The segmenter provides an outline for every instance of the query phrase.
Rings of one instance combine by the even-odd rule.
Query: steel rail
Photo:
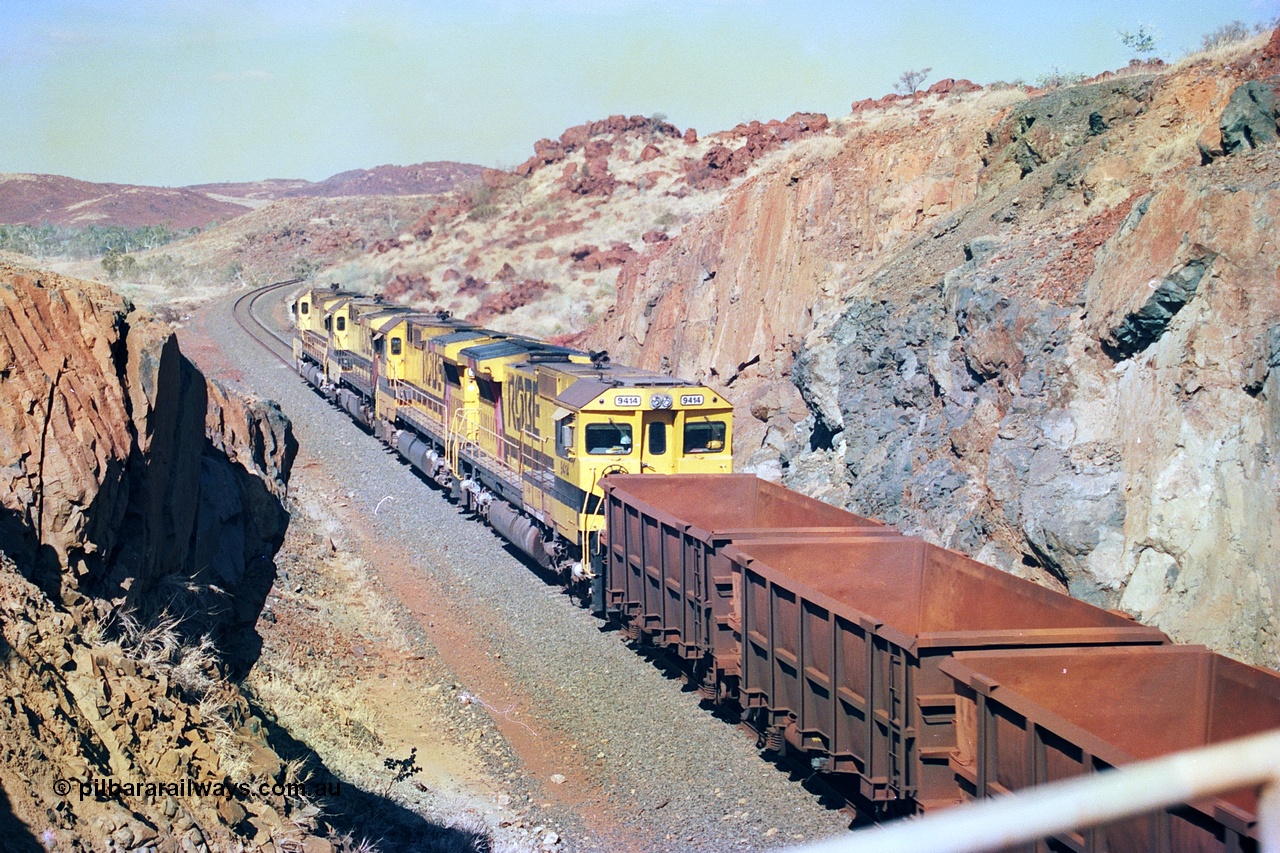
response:
[[[251,337],[277,358],[289,366],[293,366],[292,340],[281,335],[258,318],[253,309],[257,301],[263,296],[278,289],[300,283],[301,279],[296,278],[269,284],[249,291],[236,298],[232,306],[232,316],[236,323]]]
[[[1030,789],[1005,796],[868,829],[805,846],[791,848],[789,853],[979,853],[1034,841],[1068,831],[1094,827],[1234,791],[1261,787],[1257,811],[1258,853],[1280,853],[1280,729]]]

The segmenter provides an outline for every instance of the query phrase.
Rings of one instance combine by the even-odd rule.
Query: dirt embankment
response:
[[[1141,68],[1046,93],[1009,90],[937,94],[864,105],[835,125],[834,139],[798,144],[733,191],[718,208],[621,270],[617,308],[586,340],[618,359],[708,380],[738,403],[738,461],[800,489],[1158,625],[1176,637],[1273,667],[1280,656],[1279,586],[1268,566],[1280,532],[1276,365],[1280,363],[1279,255],[1272,235],[1280,202],[1274,95],[1280,88],[1280,34],[1164,68]]]

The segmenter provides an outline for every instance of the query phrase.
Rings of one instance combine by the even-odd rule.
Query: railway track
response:
[[[253,311],[259,299],[266,295],[282,288],[300,283],[303,280],[295,278],[270,284],[251,290],[237,298],[233,304],[232,315],[238,325],[252,338],[277,358],[287,365],[293,367],[292,341],[277,332],[257,317]]]

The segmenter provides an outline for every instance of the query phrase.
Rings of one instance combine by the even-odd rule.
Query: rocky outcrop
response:
[[[991,90],[953,98],[896,99],[892,110],[864,109],[844,125],[842,145],[800,146],[732,191],[719,208],[622,268],[616,310],[586,341],[618,358],[707,380],[736,402],[738,463],[812,494],[1162,627],[1175,637],[1273,667],[1280,656],[1280,582],[1269,567],[1280,536],[1280,375],[1280,255],[1272,239],[1279,207],[1280,146],[1251,147],[1204,165],[1197,140],[1229,123],[1232,99],[1259,66],[1246,58],[1228,66],[1209,62],[1170,69],[1135,69],[1088,84],[1037,95]]]
[[[282,539],[287,518],[280,501],[295,448],[287,420],[272,404],[238,399],[204,378],[181,353],[171,329],[140,314],[99,286],[35,272],[0,266],[0,376],[0,531],[4,551],[56,602],[78,593],[99,602],[102,613],[121,606],[149,615],[182,604],[205,617],[193,620],[192,631],[228,630],[251,623],[270,583],[269,560]]]
[[[252,843],[330,851],[331,844],[318,836],[317,812],[301,788],[282,794],[275,786],[298,782],[267,742],[265,725],[227,676],[252,661],[257,651],[253,627],[276,573],[273,562],[288,520],[282,504],[296,446],[286,417],[271,403],[243,399],[204,377],[182,354],[172,331],[98,285],[0,265],[0,662],[0,833],[17,849],[210,850]]]
[[[17,851],[109,849],[139,851],[228,850],[256,841],[260,849],[304,849],[321,853],[334,850],[319,823],[315,799],[337,788],[305,783],[273,750],[266,739],[266,725],[236,688],[220,678],[206,644],[183,645],[169,621],[143,631],[130,623],[116,640],[107,640],[89,602],[74,593],[66,607],[55,607],[43,592],[22,578],[12,560],[0,553],[0,646],[5,662],[0,674],[0,831],[4,849]]]
[[[700,159],[686,161],[685,169],[689,185],[700,188],[722,186],[745,174],[758,159],[788,143],[826,130],[829,125],[827,117],[820,113],[795,113],[784,121],[773,120],[763,123],[758,121],[742,124],[725,134],[726,144],[715,145]]]
[[[1153,280],[1148,286],[1153,292],[1139,309],[1126,315],[1122,323],[1105,335],[1102,342],[1119,360],[1130,357],[1158,340],[1168,328],[1174,317],[1193,297],[1214,256],[1210,255],[1195,258],[1182,265],[1160,280]]]
[[[1276,95],[1272,88],[1257,80],[1245,83],[1234,92],[1220,122],[1223,153],[1230,154],[1277,142],[1280,138],[1277,133]]]
[[[576,248],[569,253],[573,264],[585,270],[598,271],[612,267],[621,266],[637,257],[637,253],[626,243],[615,243],[612,247],[605,249],[592,245],[584,245]]]
[[[679,138],[681,134],[673,125],[659,119],[640,116],[630,116],[615,115],[604,119],[567,128],[557,140],[542,139],[534,143],[534,156],[515,168],[514,173],[521,176],[528,176],[541,167],[562,161],[569,155],[594,143],[604,142],[599,137],[638,132],[649,133],[657,137]],[[602,156],[596,151],[596,157]]]

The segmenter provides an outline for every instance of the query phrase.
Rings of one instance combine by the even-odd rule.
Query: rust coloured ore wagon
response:
[[[1280,675],[1231,660],[1199,646],[1167,646],[1156,648],[1063,649],[960,653],[941,667],[954,680],[958,691],[957,746],[950,763],[967,797],[983,798],[1253,734],[1280,727]],[[1242,791],[1104,827],[1060,836],[1025,850],[1082,851],[1119,851],[1140,850],[1209,853],[1256,850],[1257,791]]]
[[[613,475],[603,480],[608,545],[604,560],[604,608],[616,616],[630,638],[669,649],[690,664],[704,696],[712,700],[735,699],[739,660],[736,601],[737,575],[723,553],[727,544],[764,538],[806,541],[854,536],[899,537],[895,530],[748,474],[726,475]]]
[[[724,554],[740,577],[741,695],[745,719],[775,747],[807,754],[815,768],[847,777],[861,795],[885,810],[924,810],[956,802],[960,795],[948,760],[955,745],[955,684],[938,666],[954,652],[975,649],[1168,643],[1164,633],[920,540],[903,537],[824,542],[749,542],[728,546]]]

